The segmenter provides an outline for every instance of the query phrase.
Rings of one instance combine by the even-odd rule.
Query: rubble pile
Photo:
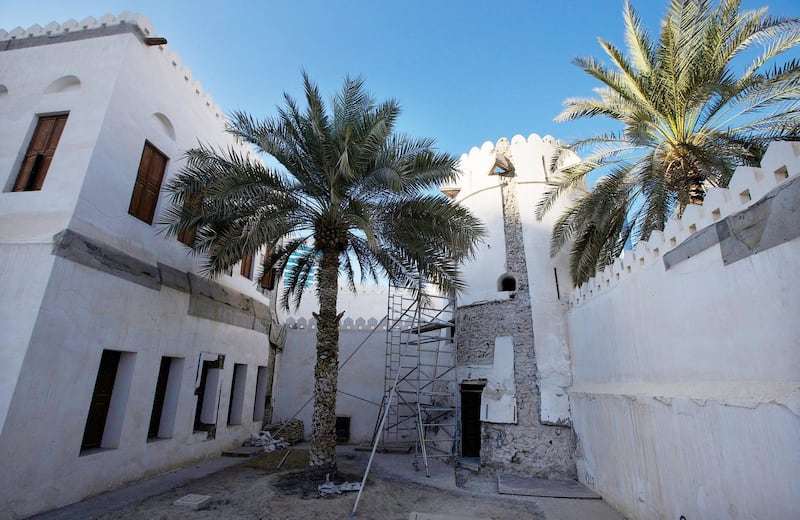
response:
[[[347,482],[340,484],[333,483],[330,479],[329,474],[326,474],[326,481],[318,486],[318,492],[320,496],[325,496],[335,494],[341,494],[342,492],[357,491],[361,490],[361,484],[357,482],[351,483],[352,482]]]
[[[271,452],[282,449],[287,449],[290,445],[283,438],[279,437],[274,438],[268,431],[261,431],[251,437],[243,443],[243,446],[250,447],[263,447],[264,451]]]
[[[280,437],[291,445],[294,445],[304,440],[304,425],[302,420],[298,419],[291,419],[273,423],[263,428],[263,430],[268,432],[274,437]]]

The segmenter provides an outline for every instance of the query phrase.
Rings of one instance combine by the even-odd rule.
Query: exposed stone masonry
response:
[[[492,362],[495,337],[512,335],[514,343],[514,372],[517,402],[517,424],[482,423],[481,444],[481,462],[492,470],[521,475],[555,478],[576,478],[576,472],[574,456],[575,440],[573,431],[568,427],[542,425],[539,412],[540,400],[537,382],[537,368],[533,345],[534,335],[522,227],[516,193],[516,183],[512,177],[502,177],[501,183],[506,251],[506,269],[516,277],[517,291],[509,300],[475,305],[459,309],[459,364],[488,364]]]

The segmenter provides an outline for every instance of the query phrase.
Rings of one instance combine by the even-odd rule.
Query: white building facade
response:
[[[673,220],[580,287],[567,293],[567,329],[570,344],[573,382],[569,390],[572,420],[580,447],[576,458],[579,479],[630,518],[653,520],[668,518],[752,518],[776,520],[797,517],[800,505],[800,320],[800,184],[800,142],[773,142],[757,167],[738,167],[727,189],[709,188],[702,206],[688,206],[681,218]]]
[[[0,517],[17,518],[47,510],[237,445],[270,417],[272,371],[276,368],[274,419],[302,418],[310,428],[315,336],[313,294],[297,312],[283,316],[286,342],[276,333],[269,295],[252,278],[258,257],[212,283],[197,275],[197,261],[179,241],[158,235],[158,216],[166,203],[160,187],[180,170],[182,153],[199,142],[239,147],[225,131],[222,114],[142,16],[125,14],[0,32],[0,344],[0,452],[7,467],[0,479]],[[577,478],[631,518],[792,518],[800,508],[800,323],[795,318],[800,310],[800,144],[773,143],[759,168],[739,168],[728,189],[710,189],[703,207],[694,206],[578,289],[572,290],[566,253],[549,257],[551,226],[563,207],[556,206],[539,222],[534,208],[547,188],[555,142],[535,135],[486,143],[461,157],[459,182],[442,190],[482,219],[489,233],[474,259],[462,267],[469,288],[458,297],[455,323],[460,439],[457,455],[478,457],[482,466],[498,472],[554,478]],[[342,310],[338,414],[346,423],[349,443],[371,439],[385,389],[386,291],[374,286],[339,298]]]
[[[0,450],[6,469],[0,479],[0,518],[18,518],[60,506],[139,478],[167,470],[238,444],[261,427],[270,392],[269,331],[272,318],[268,295],[252,280],[258,258],[213,282],[198,275],[198,261],[180,241],[159,234],[158,218],[167,201],[161,187],[181,169],[183,152],[201,142],[217,146],[238,146],[224,130],[223,114],[141,15],[118,16],[0,32],[0,321],[0,347],[5,357],[0,369]]]

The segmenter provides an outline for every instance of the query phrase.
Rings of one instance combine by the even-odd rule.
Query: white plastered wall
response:
[[[53,255],[53,236],[67,228],[120,253],[127,254],[153,267],[159,262],[183,271],[195,271],[196,261],[179,242],[156,235],[157,230],[127,213],[144,142],[148,140],[170,157],[164,182],[179,171],[182,153],[200,141],[226,147],[232,144],[220,110],[168,47],[146,47],[134,34],[127,32],[66,42],[53,39],[42,45],[0,52],[0,82],[6,89],[0,96],[0,184],[0,283],[4,290],[0,305],[4,359],[0,389],[0,422],[7,472],[0,479],[0,518],[21,517],[64,504],[235,446],[260,428],[260,420],[252,421],[258,366],[268,366],[268,342],[265,333],[188,315],[190,295],[165,285],[152,289]],[[111,448],[80,454],[81,440],[103,348],[124,352],[120,366],[128,396],[115,392],[104,446]],[[69,111],[69,117],[41,191],[10,193],[38,116]],[[215,439],[193,431],[196,398],[194,385],[201,351],[224,355]],[[171,393],[160,437],[172,430],[170,438],[147,442],[147,432],[161,356],[179,357],[179,391]],[[247,364],[241,425],[226,425],[234,363]],[[265,304],[267,299],[235,268],[233,276],[222,276],[215,282]],[[82,20],[89,29],[103,31],[124,20],[150,32],[148,20],[131,15]],[[79,79],[63,91],[50,92],[67,75]],[[50,27],[54,35],[79,28],[71,22]],[[47,37],[40,28],[30,34]],[[155,220],[165,205],[162,198]],[[0,39],[11,37],[0,29]]]
[[[800,449],[800,323],[796,318],[800,309],[800,241],[798,237],[724,265],[719,242],[665,269],[662,255],[693,232],[700,234],[711,224],[758,201],[783,174],[800,175],[800,146],[788,143],[772,144],[760,168],[739,168],[728,190],[709,192],[703,207],[694,207],[633,251],[569,295],[573,306],[568,315],[574,383],[570,391],[573,423],[579,440],[578,477],[629,517],[645,519],[678,518],[791,518],[800,510]],[[779,210],[795,216],[797,208],[783,207],[773,201],[770,218]],[[796,216],[783,221],[796,230]],[[752,201],[738,197],[747,191]]]
[[[339,371],[336,415],[350,417],[350,443],[371,442],[384,390],[384,377],[387,321],[385,321],[388,299],[386,288],[375,286],[358,286],[355,295],[345,287],[340,287],[337,310],[344,313],[339,329],[339,364],[351,359]],[[306,438],[310,435],[313,404],[314,368],[316,357],[316,323],[311,313],[318,312],[316,298],[313,287],[306,289],[307,293],[300,308],[284,314],[280,319],[287,327],[286,342],[275,369],[279,374],[276,381],[273,417],[275,421],[289,419],[295,416],[303,421]]]
[[[119,67],[118,53],[125,43],[113,38],[103,52],[97,52],[90,40],[74,43],[69,46],[45,46],[0,53],[0,82],[8,91],[0,97],[0,188],[0,284],[3,288],[0,304],[0,318],[4,332],[0,337],[0,348],[5,354],[0,380],[0,432],[3,426],[10,401],[35,323],[53,260],[50,254],[53,235],[66,228],[71,217],[110,97]],[[69,111],[70,114],[42,191],[10,193],[35,127],[37,115],[47,115]],[[67,75],[85,79],[79,88],[72,87],[64,91],[46,92],[53,83]],[[91,59],[76,59],[84,55]]]
[[[495,338],[493,362],[491,365],[474,365],[457,367],[457,379],[462,382],[471,381],[476,381],[484,384],[481,397],[480,420],[484,422],[513,424],[517,424],[517,409],[516,386],[514,376],[514,363],[513,336],[500,336]]]
[[[122,485],[127,481],[171,469],[190,460],[218,454],[221,449],[237,445],[260,429],[261,421],[252,421],[257,366],[268,364],[265,334],[187,315],[189,294],[164,287],[158,292],[60,258],[56,261],[39,314],[39,319],[24,362],[1,442],[14,450],[4,458],[8,470],[0,477],[3,516],[25,515]],[[81,440],[103,348],[131,353],[133,366],[129,391],[123,407],[115,449],[104,449],[81,454]],[[171,438],[147,441],[147,433],[161,356],[175,357],[184,360]],[[209,442],[206,432],[193,432],[196,399],[194,382],[202,351],[226,356],[221,375],[216,438]],[[247,364],[247,376],[241,425],[226,425],[234,364]],[[113,426],[110,417],[106,429]]]

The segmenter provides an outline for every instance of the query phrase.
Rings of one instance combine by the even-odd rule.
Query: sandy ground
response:
[[[275,468],[286,452],[266,453],[239,465],[99,517],[104,520],[119,519],[169,520],[174,519],[261,519],[300,520],[349,519],[355,502],[357,493],[352,492],[330,497],[317,497],[315,485],[309,485],[303,473],[307,463],[307,453],[301,450],[293,450],[279,472]],[[391,475],[379,467],[374,466],[359,504],[356,519],[407,520],[411,512],[446,515],[456,518],[470,517],[497,520],[540,519],[544,517],[535,502],[499,495],[492,497],[480,492],[440,490]],[[339,472],[349,481],[359,481],[367,464],[368,454],[355,452],[340,455],[338,460]],[[211,495],[211,505],[205,510],[196,511],[172,504],[178,499],[188,494]]]

